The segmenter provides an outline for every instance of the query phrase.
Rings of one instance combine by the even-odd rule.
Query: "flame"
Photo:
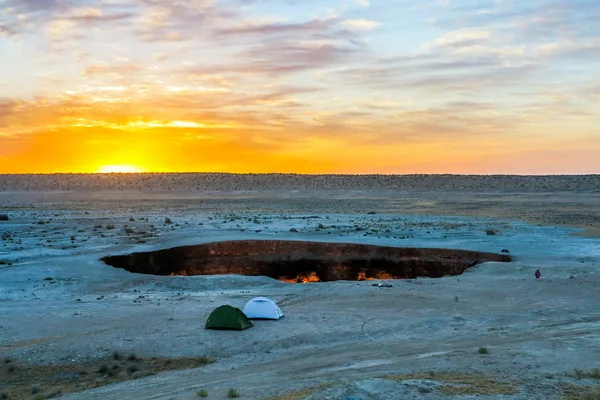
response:
[[[292,278],[286,277],[279,277],[278,280],[283,282],[292,283],[306,283],[321,282],[320,277],[315,272],[311,272],[307,274],[301,274],[297,276]],[[394,279],[393,275],[385,271],[377,271],[374,277],[367,277],[367,273],[363,271],[358,273],[357,278],[358,281],[371,281],[376,279],[385,280],[390,279]]]
[[[302,283],[316,282],[320,282],[320,278],[318,276],[315,272],[311,272],[311,273],[304,277],[302,277]]]
[[[311,272],[305,275],[299,275],[296,277],[291,279],[286,277],[280,277],[279,280],[283,282],[292,283],[307,283],[320,282],[321,280],[315,272]]]
[[[370,280],[374,280],[375,279],[371,277],[367,277],[365,272],[359,272],[357,278],[358,281]]]
[[[378,271],[376,275],[377,279],[383,279],[381,280],[389,279],[393,279],[393,276],[390,274],[384,271]]]

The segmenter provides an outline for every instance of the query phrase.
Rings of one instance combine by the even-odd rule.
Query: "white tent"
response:
[[[248,302],[243,309],[244,314],[250,319],[270,319],[277,320],[284,316],[280,308],[271,300],[265,297],[256,297]]]

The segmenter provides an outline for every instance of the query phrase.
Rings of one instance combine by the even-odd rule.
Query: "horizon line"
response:
[[[274,172],[242,172],[244,173],[236,172],[104,172],[53,172],[49,173],[39,172],[33,173],[0,173],[0,176],[58,176],[62,175],[101,176],[109,176],[113,175],[122,176],[151,175],[230,175],[235,176],[266,175],[279,175],[283,176],[287,175],[300,176],[362,176],[364,177],[377,176],[446,176],[459,177],[464,176],[499,177],[497,176],[508,177],[572,177],[599,176],[600,172],[596,173],[582,173],[576,174],[572,173],[554,174],[529,174],[507,173],[491,173],[487,174],[467,173],[308,173]]]

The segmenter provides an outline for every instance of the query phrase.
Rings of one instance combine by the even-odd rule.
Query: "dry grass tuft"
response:
[[[600,400],[600,386],[593,387],[585,386],[581,386],[569,384],[562,384],[563,391],[563,395],[560,400]]]
[[[119,352],[115,352],[103,359],[78,364],[60,365],[37,365],[21,364],[15,360],[6,361],[0,364],[0,382],[6,384],[6,393],[7,399],[27,399],[34,398],[47,399],[61,396],[68,393],[78,392],[88,389],[153,375],[164,371],[198,368],[215,361],[206,357],[165,359],[161,358],[154,358],[142,359],[135,356],[124,357]]]
[[[578,379],[593,379],[600,380],[600,368],[594,368],[587,371],[585,370],[576,369],[571,372],[567,373],[568,376]]]

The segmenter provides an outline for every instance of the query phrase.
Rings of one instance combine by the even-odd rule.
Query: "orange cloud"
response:
[[[454,107],[464,108],[464,104],[448,104],[445,108],[397,112],[390,112],[396,105],[376,106],[372,112],[338,111],[293,114],[296,106],[269,102],[265,105],[255,97],[240,97],[240,102],[230,107],[225,101],[220,107],[199,113],[183,105],[211,103],[201,94],[183,94],[181,99],[174,95],[121,102],[97,102],[85,97],[65,97],[58,103],[43,98],[30,102],[4,102],[0,119],[0,173],[67,172],[95,172],[106,166],[133,166],[145,171],[252,172],[346,173],[487,172],[543,171],[553,164],[548,155],[560,148],[569,162],[569,172],[592,172],[600,166],[594,155],[600,148],[592,133],[595,126],[573,122],[580,132],[591,133],[566,139],[559,126],[554,137],[548,133],[535,138],[526,133],[544,120],[535,118],[527,123],[517,118],[507,125],[506,116],[493,115],[488,105],[471,105],[471,113],[457,112]],[[512,126],[512,135],[501,132],[506,126]],[[167,105],[155,112],[156,103]],[[218,93],[214,100],[224,101]]]

